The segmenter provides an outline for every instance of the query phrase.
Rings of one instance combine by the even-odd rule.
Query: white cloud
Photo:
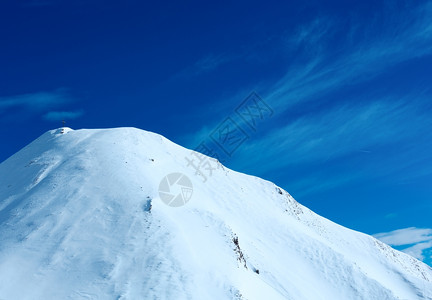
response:
[[[374,237],[392,246],[408,246],[404,249],[402,251],[420,260],[425,260],[425,250],[432,248],[432,229],[411,227],[409,228],[401,229],[388,232],[375,234]]]
[[[0,97],[0,115],[5,114],[8,109],[12,109],[16,108],[33,112],[37,113],[46,110],[52,109],[63,105],[71,102],[74,100],[63,90],[59,90],[51,92],[41,92],[24,94],[5,97]]]
[[[404,252],[422,261],[426,261],[428,258],[425,257],[425,250],[432,249],[432,240],[428,242],[419,243],[415,245],[402,250]]]
[[[182,70],[174,75],[170,80],[177,80],[178,78],[182,79],[200,75],[204,73],[210,72],[216,69],[222,65],[236,58],[237,56],[230,54],[223,53],[221,54],[215,54],[211,53],[196,61],[193,65],[187,67]]]
[[[279,111],[284,111],[297,103],[318,99],[326,93],[337,90],[345,86],[367,81],[388,70],[390,67],[409,60],[431,54],[432,50],[432,26],[430,22],[432,15],[432,1],[411,10],[395,11],[386,11],[386,16],[390,14],[397,22],[391,21],[386,28],[373,23],[366,28],[362,28],[362,35],[354,40],[349,34],[339,47],[337,57],[334,57],[332,38],[340,29],[337,21],[327,18],[320,17],[310,23],[299,28],[290,39],[290,48],[314,49],[310,51],[301,51],[304,55],[296,58],[300,63],[292,65],[285,75],[275,85],[262,87],[268,91],[264,94],[264,98]],[[355,31],[359,29],[354,27],[347,31]]]
[[[199,60],[195,63],[196,72],[199,73],[207,71],[210,71],[215,69],[224,63],[232,59],[232,58],[227,55],[220,54],[218,55],[211,54],[207,56],[206,56]]]
[[[384,242],[390,245],[395,246],[400,246],[418,243],[423,242],[432,241],[432,229],[427,229],[412,227],[409,228],[401,229],[388,232],[375,234],[374,236]]]
[[[59,89],[48,92],[40,92],[16,95],[5,97],[0,97],[0,120],[5,121],[5,120],[10,122],[18,120],[23,120],[34,115],[39,116],[48,121],[56,121],[76,119],[85,113],[81,110],[64,110],[65,106],[74,103],[76,100],[68,94],[67,90],[63,89]]]
[[[77,110],[79,111],[53,111],[46,113],[43,117],[45,120],[50,121],[56,121],[69,120],[76,119],[82,116],[85,113],[81,110]]]
[[[286,40],[288,49],[296,49],[301,48],[302,52],[306,53],[309,55],[315,55],[319,54],[324,51],[326,42],[328,36],[334,34],[334,29],[341,25],[336,23],[336,21],[328,17],[321,16],[313,20],[309,23],[300,25],[299,27],[295,29],[293,33],[289,34]]]
[[[234,157],[236,168],[243,170],[253,166],[260,166],[260,176],[299,164],[317,164],[355,154],[369,155],[374,147],[380,149],[395,145],[392,156],[385,157],[378,163],[365,163],[350,171],[348,176],[342,171],[337,179],[326,174],[310,174],[306,180],[291,180],[290,185],[306,186],[309,193],[313,190],[330,188],[358,178],[372,178],[396,173],[406,181],[423,174],[430,174],[432,170],[423,162],[430,158],[430,154],[408,146],[415,138],[419,138],[432,145],[427,128],[432,127],[432,119],[423,108],[429,101],[430,95],[417,91],[408,93],[402,97],[396,93],[383,97],[377,92],[365,91],[359,95],[352,96],[337,107],[328,106],[293,119],[282,119],[288,110],[301,103],[303,108],[310,104],[313,108],[326,94],[340,91],[347,86],[366,82],[387,71],[393,66],[432,53],[432,1],[418,5],[413,9],[399,10],[388,6],[385,11],[377,12],[376,23],[372,22],[359,28],[354,22],[351,28],[340,28],[349,25],[330,17],[321,16],[308,24],[304,24],[290,33],[290,37],[285,39],[284,49],[288,56],[295,51],[296,55],[284,76],[274,84],[263,83],[255,88],[276,113],[275,118],[279,126],[261,137],[254,137],[241,147],[238,154]],[[400,172],[405,169],[412,168],[415,163],[419,165],[416,171]],[[203,130],[194,133],[198,137],[203,137]],[[228,103],[232,106],[233,97],[226,97]],[[334,40],[339,41],[335,50]],[[387,17],[392,20],[382,20]],[[313,184],[314,189],[309,188]]]
[[[279,168],[293,164],[316,162],[322,162],[379,145],[398,142],[412,137],[412,132],[417,132],[421,136],[422,130],[432,124],[428,115],[421,112],[416,105],[406,103],[405,99],[378,99],[374,102],[356,105],[345,105],[334,107],[325,111],[304,116],[287,125],[274,130],[261,139],[257,140],[253,139],[242,149],[247,153],[255,153],[257,149],[268,149],[256,159],[267,161],[266,168]],[[271,157],[280,157],[276,162]],[[256,161],[252,161],[248,158],[249,163],[259,163]],[[416,98],[409,95],[410,100]],[[422,103],[423,99],[416,102]]]

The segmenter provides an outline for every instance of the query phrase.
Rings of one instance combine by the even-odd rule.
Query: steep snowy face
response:
[[[205,181],[186,161],[195,157],[191,152],[156,134],[132,128],[75,131],[65,128],[48,132],[0,165],[0,299],[265,299],[432,299],[432,269],[406,254],[397,251],[367,235],[347,229],[317,215],[298,203],[286,192],[268,181],[235,172],[217,164]]]

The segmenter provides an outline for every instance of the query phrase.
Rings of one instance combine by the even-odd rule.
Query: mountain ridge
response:
[[[204,182],[185,161],[192,151],[175,144],[160,135],[133,128],[71,130],[67,128],[60,128],[46,133],[0,164],[0,283],[0,299],[70,298],[79,299],[113,298],[118,299],[432,299],[432,269],[419,261],[394,249],[370,236],[348,229],[319,216],[299,203],[287,192],[269,181],[236,172],[225,167],[215,169],[208,181]],[[162,179],[175,172],[186,175],[194,185],[191,199],[184,206],[172,207],[164,203],[158,190]]]

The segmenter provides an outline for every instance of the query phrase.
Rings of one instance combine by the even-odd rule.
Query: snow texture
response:
[[[68,128],[61,128],[46,133],[0,165],[0,300],[29,299],[248,299],[330,299],[363,299],[367,300],[406,299],[432,299],[432,269],[414,258],[396,250],[370,236],[345,228],[319,216],[297,202],[284,190],[265,180],[219,167],[205,183],[184,161],[191,151],[175,144],[160,135],[132,128],[75,131]],[[170,207],[159,199],[158,187],[163,177],[174,172],[185,174],[193,182],[193,195],[189,202],[180,207]]]

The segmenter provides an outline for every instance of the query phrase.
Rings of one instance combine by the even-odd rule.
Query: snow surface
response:
[[[46,133],[0,165],[0,299],[226,299],[368,299],[432,299],[432,269],[409,255],[399,252],[370,236],[345,228],[319,216],[297,202],[286,192],[270,182],[223,168],[216,169],[205,183],[184,160],[191,152],[156,134],[132,128],[93,130],[74,130],[63,128]],[[158,186],[163,177],[172,172],[180,172],[190,178],[194,187],[193,196],[185,206],[174,208],[166,205],[159,199]],[[238,246],[233,242],[237,236]]]

